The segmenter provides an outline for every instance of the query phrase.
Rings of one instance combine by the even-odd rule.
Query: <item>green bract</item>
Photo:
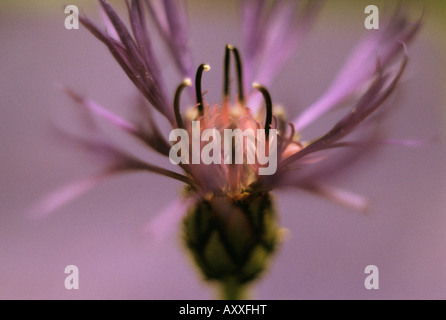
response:
[[[245,193],[240,197],[234,199],[228,196],[213,196],[203,200],[190,209],[183,222],[185,243],[192,254],[194,260],[207,279],[220,282],[224,285],[228,283],[237,286],[243,285],[257,278],[267,267],[270,259],[278,244],[280,228],[277,223],[277,216],[270,193]]]

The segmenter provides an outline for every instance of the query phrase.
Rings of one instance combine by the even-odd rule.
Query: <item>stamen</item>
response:
[[[243,106],[244,102],[244,93],[243,82],[242,65],[241,58],[238,49],[234,47],[231,47],[236,61],[237,76],[238,84],[238,94],[239,100],[242,104]]]
[[[173,106],[174,104],[174,112],[177,124],[177,127],[180,128],[184,129],[185,128],[183,123],[182,118],[180,111],[180,99],[182,91],[187,87],[191,86],[192,84],[191,80],[190,78],[186,78],[178,87],[175,93],[174,101]]]
[[[266,114],[265,129],[265,133],[266,139],[268,139],[270,127],[272,122],[272,100],[270,95],[267,89],[261,85],[254,82],[253,87],[261,92],[264,98],[266,106]]]
[[[232,46],[228,44],[225,48],[224,65],[224,86],[223,91],[225,99],[228,99],[230,91],[230,85],[229,87],[230,77],[230,51],[232,50]]]
[[[201,89],[201,82],[203,71],[209,71],[211,67],[207,64],[201,64],[198,69],[196,75],[195,83],[196,91],[196,98],[199,115],[202,116],[204,108],[203,103],[203,97]]]

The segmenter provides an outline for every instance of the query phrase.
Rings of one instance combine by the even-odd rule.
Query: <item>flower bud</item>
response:
[[[266,268],[278,242],[278,235],[277,216],[273,206],[271,196],[267,193],[244,193],[235,199],[227,195],[207,197],[191,208],[183,222],[185,243],[189,249],[195,262],[207,279],[225,283],[229,282],[243,285],[257,278]]]

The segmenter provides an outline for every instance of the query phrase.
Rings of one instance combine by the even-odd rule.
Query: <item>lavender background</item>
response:
[[[67,146],[52,133],[51,121],[69,125],[73,103],[56,88],[58,83],[74,88],[122,115],[129,114],[134,92],[132,85],[104,47],[83,29],[67,31],[64,27],[64,1],[42,1],[39,6],[32,1],[3,1],[0,5],[0,203],[0,299],[214,299],[213,289],[200,281],[182,246],[176,229],[163,243],[155,242],[142,232],[144,226],[180,192],[180,184],[169,179],[148,174],[132,174],[112,179],[45,219],[31,220],[27,211],[33,203],[58,187],[100,168],[89,157]],[[390,102],[399,106],[387,116],[384,127],[389,136],[398,139],[439,137],[436,141],[422,148],[388,147],[378,148],[369,159],[353,166],[346,174],[333,183],[369,197],[373,206],[367,215],[356,213],[309,194],[294,190],[276,193],[282,225],[290,230],[290,236],[278,253],[270,270],[254,289],[254,299],[446,299],[446,167],[444,90],[446,85],[444,51],[444,11],[440,11],[441,0],[427,5],[425,26],[410,51],[409,66],[397,94]],[[354,6],[340,2],[330,4],[322,12],[314,29],[270,90],[274,100],[283,104],[292,117],[316,99],[328,85],[351,47],[365,30],[363,26],[364,8],[370,1],[357,1]],[[227,42],[239,45],[237,1],[190,1],[190,25],[195,64],[207,62],[213,67],[204,77],[204,88],[210,89],[207,99],[214,102],[220,98],[223,47]],[[78,265],[80,272],[80,290],[67,291],[64,287],[64,267],[71,264]],[[380,272],[380,290],[364,289],[364,267],[370,264],[378,265]],[[324,133],[339,113],[318,122],[307,132],[308,136]],[[167,59],[163,64],[171,94],[180,80]],[[90,1],[70,1],[94,17],[95,7]],[[167,163],[149,153],[147,157],[160,164]],[[421,11],[415,8],[414,17]]]

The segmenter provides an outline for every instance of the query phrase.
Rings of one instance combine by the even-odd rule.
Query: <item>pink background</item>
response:
[[[86,156],[53,135],[51,121],[67,124],[70,120],[71,101],[57,89],[57,84],[65,84],[123,115],[129,114],[134,89],[106,49],[84,29],[68,31],[64,29],[64,1],[56,1],[44,8],[26,8],[27,1],[21,1],[22,8],[0,5],[0,182],[0,299],[206,299],[215,297],[211,287],[201,282],[183,249],[176,229],[161,243],[152,240],[141,231],[149,220],[180,193],[181,184],[163,177],[149,174],[132,174],[112,179],[45,219],[32,220],[26,212],[33,203],[58,187],[98,169]],[[434,32],[428,13],[425,27],[410,50],[410,61],[401,86],[389,103],[398,105],[386,118],[384,127],[389,136],[398,139],[439,137],[436,141],[418,149],[394,146],[378,148],[368,160],[357,164],[332,184],[368,196],[372,204],[370,213],[363,215],[297,190],[275,192],[282,225],[291,231],[268,272],[256,286],[253,297],[263,299],[446,299],[446,161],[444,107],[441,96],[445,88],[444,61],[439,34]],[[349,50],[365,30],[363,24],[365,2],[360,2],[354,7],[325,8],[312,32],[270,90],[274,101],[282,103],[291,117],[315,100],[329,84]],[[213,69],[204,76],[203,88],[211,90],[206,97],[209,101],[217,101],[221,96],[222,57],[225,44],[241,45],[234,0],[222,5],[191,0],[190,23],[195,65],[207,61]],[[64,287],[65,265],[78,265],[80,272],[80,290],[67,291]],[[364,267],[370,264],[378,266],[380,273],[380,290],[364,289]],[[336,114],[316,123],[307,133],[308,137],[324,133],[340,114]],[[171,95],[181,79],[174,73],[170,61],[163,61]],[[95,8],[83,1],[72,1],[94,16]],[[166,161],[148,153],[149,160],[165,165]]]

